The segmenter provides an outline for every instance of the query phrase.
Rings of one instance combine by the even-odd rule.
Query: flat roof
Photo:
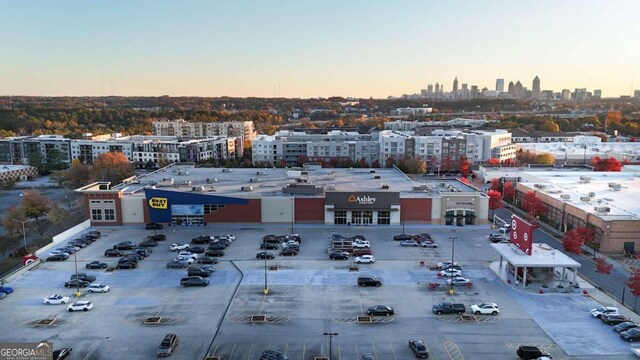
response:
[[[367,168],[340,169],[332,168],[316,168],[307,170],[275,168],[197,168],[192,165],[180,165],[174,164],[154,172],[138,176],[132,182],[115,186],[111,190],[120,190],[129,195],[141,193],[144,187],[153,186],[160,189],[182,192],[191,192],[193,186],[201,186],[205,190],[201,192],[219,195],[233,195],[245,197],[258,196],[283,196],[282,188],[296,182],[296,178],[307,179],[307,183],[322,188],[326,191],[365,192],[384,191],[401,193],[401,197],[428,198],[440,197],[444,192],[448,195],[476,193],[481,196],[487,196],[475,188],[454,179],[436,179],[425,177],[413,180],[398,170],[386,168],[371,169]],[[241,187],[251,186],[253,190],[248,192],[241,190]],[[388,185],[388,189],[382,189],[382,184]],[[170,178],[175,182],[170,185]]]
[[[567,256],[562,252],[546,244],[536,243],[532,243],[532,255],[527,255],[515,245],[510,243],[492,243],[491,246],[503,256],[509,263],[517,267],[563,267],[580,268],[581,264]]]
[[[0,173],[15,171],[32,168],[31,167],[33,166],[27,165],[1,165],[0,168]]]
[[[603,158],[616,157],[625,157],[630,159],[634,159],[640,156],[640,143],[636,142],[604,142],[584,140],[580,142],[563,142],[541,143],[517,143],[517,147],[526,151],[550,153],[558,160],[566,159],[577,160],[582,160],[586,158],[588,164],[592,158],[596,156]]]
[[[569,204],[586,212],[596,215],[604,220],[640,220],[640,175],[633,172],[595,172],[585,173],[561,171],[528,173],[527,181],[519,184],[537,192]]]

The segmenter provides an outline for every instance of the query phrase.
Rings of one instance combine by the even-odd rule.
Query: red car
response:
[[[372,255],[371,249],[369,248],[357,248],[353,250],[353,255],[357,257],[357,256],[368,255]]]

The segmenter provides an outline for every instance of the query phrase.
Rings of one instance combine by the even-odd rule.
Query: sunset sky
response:
[[[634,89],[640,89],[640,1],[540,1],[422,1],[324,0],[320,1],[288,0],[177,1],[153,0],[140,1],[0,0],[0,95],[140,95],[247,96],[270,97],[275,94],[284,97],[315,97],[344,96],[380,98],[418,92],[428,84],[439,82],[449,91],[455,76],[463,83],[494,89],[496,78],[504,78],[506,83],[519,80],[529,89],[535,75],[540,76],[542,88],[558,91],[567,88],[603,89],[603,97],[627,95]]]

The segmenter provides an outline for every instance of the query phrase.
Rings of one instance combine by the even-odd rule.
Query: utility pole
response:
[[[26,235],[25,230],[25,224],[27,220],[23,221],[22,221],[15,219],[11,219],[14,221],[21,223],[22,227],[23,239],[24,246],[24,250],[27,251]]]
[[[329,336],[329,360],[331,360],[332,352],[332,337],[338,335],[338,333],[328,332],[322,333],[324,334],[322,335]]]
[[[453,270],[454,261],[454,257],[455,241],[458,238],[455,236],[451,236],[450,238],[452,241],[452,245],[451,264],[452,268],[451,269]],[[450,285],[449,293],[450,295],[454,295],[454,293],[453,277],[449,277],[451,278]],[[455,230],[453,230],[453,233],[455,233]]]

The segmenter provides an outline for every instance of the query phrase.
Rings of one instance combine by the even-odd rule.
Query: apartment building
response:
[[[61,135],[42,135],[34,137],[30,136],[11,137],[0,139],[0,162],[7,164],[28,164],[30,156],[34,154],[39,153],[44,160],[47,156],[54,148],[62,155],[62,161],[69,164],[71,161],[69,143],[70,140]]]
[[[253,140],[256,135],[254,125],[252,121],[246,121],[242,122],[238,121],[226,122],[188,122],[183,119],[178,119],[174,120],[152,121],[153,134],[159,136],[170,136],[195,138],[202,137],[215,137],[219,136],[228,137],[240,137],[244,140]]]

